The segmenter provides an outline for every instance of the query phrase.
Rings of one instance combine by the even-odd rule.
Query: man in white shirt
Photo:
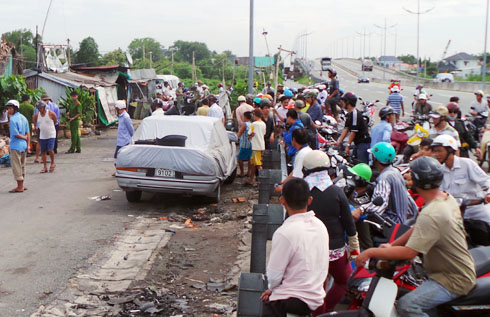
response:
[[[271,251],[267,268],[268,288],[261,296],[261,300],[265,302],[262,316],[285,316],[289,313],[303,316],[309,315],[322,304],[326,294],[323,285],[328,273],[329,261],[329,236],[325,226],[315,215],[313,211],[307,211],[307,207],[312,201],[308,185],[303,179],[294,178],[285,183],[280,201],[287,211],[289,216],[282,225],[273,235]]]
[[[211,103],[210,110],[208,116],[217,118],[221,120],[223,124],[224,126],[225,124],[225,119],[224,114],[222,109],[216,102],[217,100],[215,96],[213,95],[209,95],[208,98],[210,105]]]
[[[152,104],[152,108],[155,109],[152,113],[151,116],[162,116],[164,115],[164,111],[162,107],[164,106],[164,103],[162,99],[157,98],[157,99],[154,100]]]
[[[322,106],[323,107],[328,96],[328,94],[326,90],[326,85],[322,85],[324,84],[318,86],[318,90],[320,91],[317,98]]]
[[[474,116],[476,116],[482,113],[482,112],[486,112],[490,109],[488,109],[488,104],[486,100],[483,100],[484,95],[483,91],[479,90],[474,93],[476,100],[472,103],[470,105],[470,114]]]

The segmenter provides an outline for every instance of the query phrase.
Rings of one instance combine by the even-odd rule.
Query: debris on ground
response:
[[[106,196],[97,196],[89,197],[90,200],[101,201],[107,200],[111,200],[112,197],[110,196],[104,195]]]

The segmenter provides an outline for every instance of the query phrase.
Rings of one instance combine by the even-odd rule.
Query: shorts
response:
[[[240,161],[249,161],[252,155],[252,149],[248,148],[240,148],[237,158]]]
[[[54,150],[54,146],[56,138],[52,138],[48,139],[40,139],[41,154],[42,153],[43,153]]]
[[[262,166],[262,151],[256,151],[254,150],[252,154],[252,156],[250,162],[253,165],[258,166]]]
[[[25,170],[25,166],[26,152],[22,152],[15,150],[11,150],[10,155],[11,164],[14,177],[16,181],[22,181],[24,180]]]

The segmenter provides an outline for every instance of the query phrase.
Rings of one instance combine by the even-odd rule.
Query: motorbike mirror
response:
[[[358,97],[359,100],[363,100],[362,97]]]
[[[381,197],[380,196],[376,197],[373,201],[373,204],[376,206],[380,206],[384,203],[384,199]]]
[[[318,120],[316,120],[315,123],[316,125],[321,126],[322,125],[320,121]]]
[[[375,103],[377,103],[381,100],[376,100]]]

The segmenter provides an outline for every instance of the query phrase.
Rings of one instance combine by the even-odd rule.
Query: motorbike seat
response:
[[[454,300],[444,304],[444,306],[449,305],[453,306],[466,305],[490,305],[490,277],[486,277],[478,279],[476,285],[471,292],[464,296],[459,297]]]
[[[487,247],[481,247],[470,249],[470,253],[472,256],[474,260],[476,269],[476,275],[477,277],[485,274],[490,272],[490,246],[485,246]]]

